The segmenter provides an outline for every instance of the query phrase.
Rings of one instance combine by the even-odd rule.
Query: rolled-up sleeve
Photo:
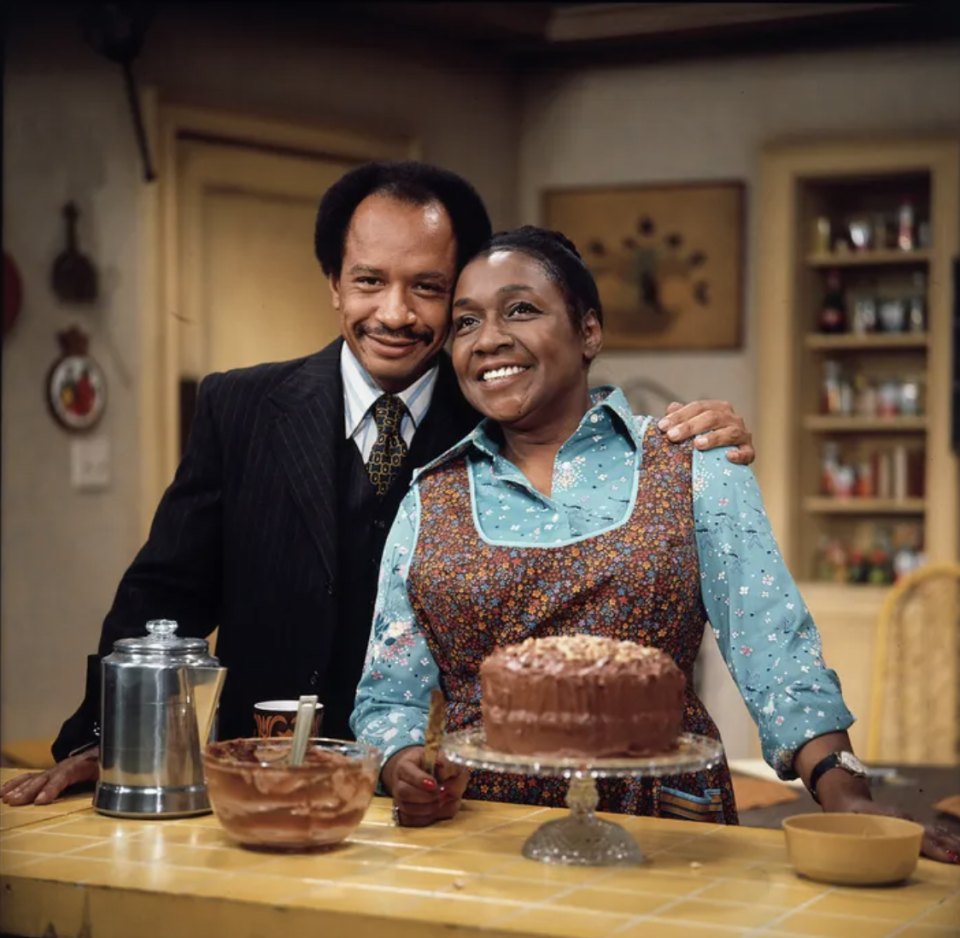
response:
[[[693,453],[693,510],[699,556],[702,600],[724,659],[759,730],[764,758],[783,780],[797,778],[793,765],[796,752],[808,741],[823,734],[847,729],[855,720],[843,701],[839,677],[823,660],[820,636],[795,582],[785,566],[765,512],[756,479],[749,467],[730,464],[722,449]]]
[[[415,486],[404,498],[386,543],[382,558],[372,633],[350,723],[357,740],[376,746],[383,752],[385,761],[398,751],[424,742],[431,690],[439,685],[439,672],[410,602],[407,590],[407,576],[417,543],[419,510],[418,491]]]

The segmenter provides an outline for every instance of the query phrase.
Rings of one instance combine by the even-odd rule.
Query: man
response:
[[[0,789],[3,800],[11,804],[52,802],[66,786],[97,779],[100,661],[120,637],[142,635],[149,619],[175,619],[181,635],[207,636],[219,625],[217,653],[228,674],[220,704],[220,738],[251,735],[254,702],[316,692],[324,704],[323,735],[351,739],[348,723],[368,641],[382,548],[413,471],[453,445],[474,427],[479,417],[462,398],[443,346],[448,333],[450,297],[458,270],[492,234],[487,211],[475,190],[457,175],[420,163],[368,163],[348,173],[325,194],[317,216],[315,249],[341,320],[342,338],[307,358],[209,375],[202,384],[190,438],[176,476],[160,503],[147,541],[123,578],[103,627],[97,655],[88,658],[86,696],[54,742],[55,769],[14,779]],[[747,463],[754,459],[749,434],[725,402],[705,402],[671,409],[676,441],[711,431],[710,446],[740,445],[731,457]]]

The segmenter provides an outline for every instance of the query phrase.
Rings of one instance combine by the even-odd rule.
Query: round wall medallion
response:
[[[102,416],[106,403],[106,380],[98,363],[87,352],[88,338],[76,327],[57,335],[63,354],[53,364],[47,377],[47,400],[53,417],[65,429],[76,432],[91,430]]]

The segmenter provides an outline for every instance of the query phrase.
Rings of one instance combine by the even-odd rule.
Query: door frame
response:
[[[139,206],[142,284],[139,302],[139,408],[138,456],[140,465],[138,522],[141,538],[147,535],[160,498],[172,479],[180,459],[179,416],[179,384],[181,372],[178,326],[174,313],[180,286],[179,258],[177,248],[177,141],[184,135],[312,156],[361,161],[376,159],[423,159],[420,141],[413,137],[331,125],[310,124],[188,104],[163,98],[156,87],[145,87],[140,94],[147,136],[157,172],[156,183],[142,186]]]

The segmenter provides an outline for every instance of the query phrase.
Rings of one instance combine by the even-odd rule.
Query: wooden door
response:
[[[180,296],[179,358],[181,387],[180,440],[186,440],[192,415],[193,387],[208,373],[304,356],[323,347],[339,334],[338,316],[331,303],[329,289],[312,249],[317,206],[325,190],[353,166],[352,162],[254,150],[241,145],[188,139],[177,142]]]
[[[313,249],[315,216],[322,195],[345,171],[370,159],[420,159],[419,144],[407,136],[346,128],[325,127],[161,102],[152,88],[144,94],[144,109],[157,161],[159,180],[143,192],[144,239],[140,374],[141,529],[146,534],[160,497],[174,475],[189,425],[197,383],[209,372],[299,357],[319,350],[339,333],[338,320]]]

